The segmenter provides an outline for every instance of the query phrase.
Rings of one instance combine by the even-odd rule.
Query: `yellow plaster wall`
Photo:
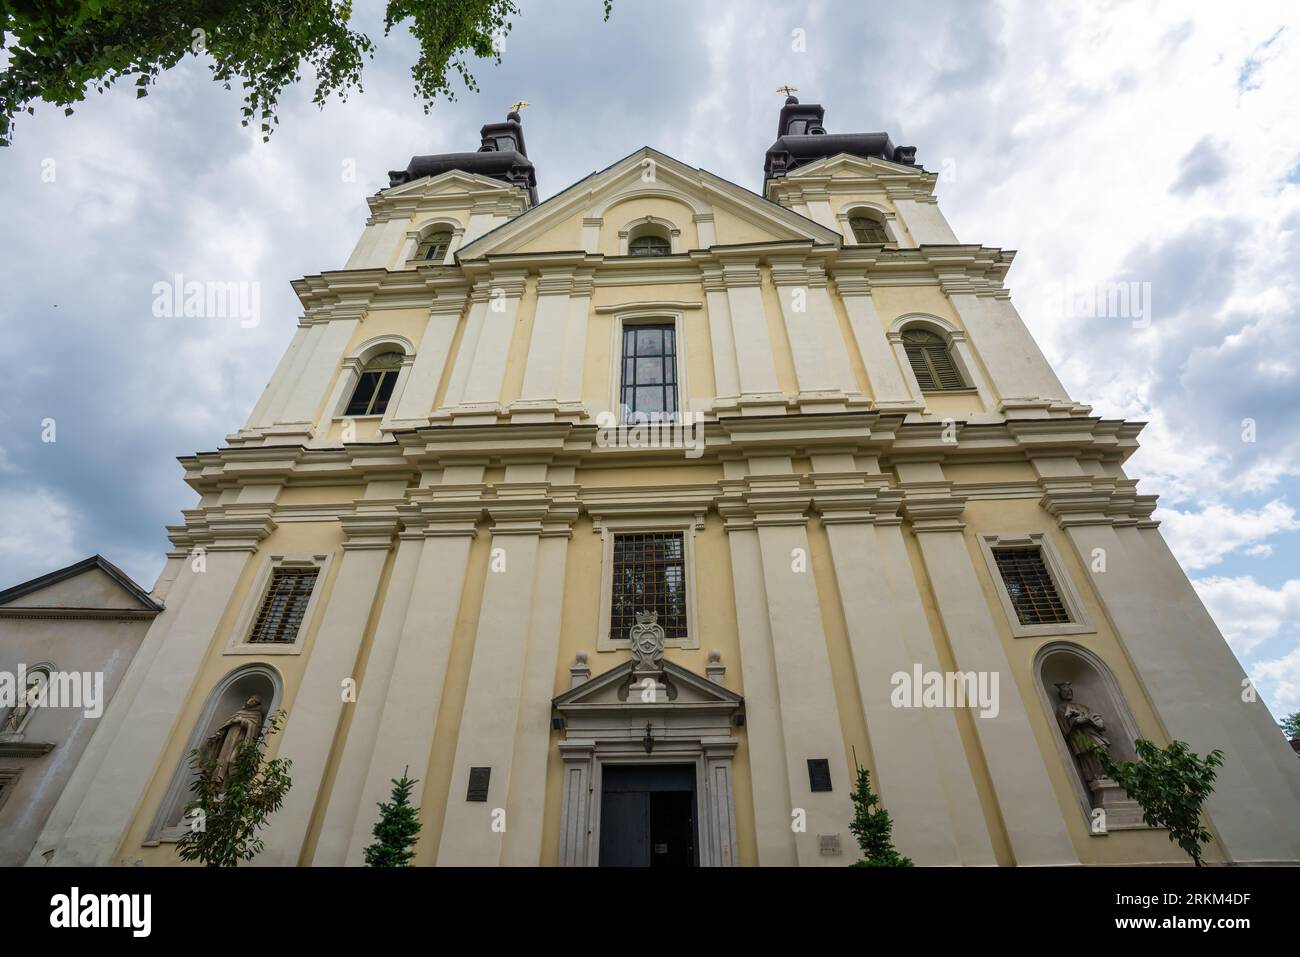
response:
[[[133,819],[119,845],[118,859],[129,864],[138,859],[149,865],[176,863],[174,844],[146,848],[142,846],[176,769],[184,759],[185,747],[213,688],[232,671],[256,662],[271,666],[280,674],[283,688],[279,707],[289,712],[315,641],[323,610],[327,607],[341,562],[342,531],[336,522],[282,523],[262,544],[243,569],[182,710]],[[223,654],[249,593],[272,554],[332,554],[323,589],[313,611],[301,655]],[[278,748],[279,736],[270,738],[267,756],[273,756]]]
[[[727,669],[723,686],[743,695],[739,637],[735,617],[729,542],[718,516],[709,514],[703,530],[695,532],[697,617],[703,638],[698,649],[668,648],[666,658],[698,674],[705,674],[709,651],[718,650]],[[602,539],[586,516],[576,522],[568,553],[563,604],[560,648],[555,670],[555,694],[570,689],[570,669],[579,650],[586,651],[593,679],[627,660],[623,652],[597,652],[600,592],[591,583],[601,581]],[[745,727],[733,729],[739,741],[733,764],[738,853],[741,865],[755,865],[757,860],[751,777]],[[557,863],[563,786],[563,764],[557,748],[562,732],[552,732],[546,779],[545,829],[541,863],[548,866]]]
[[[682,200],[654,197],[640,197],[615,203],[604,212],[598,247],[599,252],[607,256],[617,256],[621,254],[619,232],[647,216],[651,216],[671,222],[680,232],[677,250],[684,252],[699,248],[698,234],[694,220],[694,211],[690,204]]]
[[[1033,668],[1033,657],[1044,644],[1065,640],[1088,648],[1104,661],[1115,676],[1142,735],[1162,746],[1168,743],[1168,737],[1098,599],[1089,572],[1080,561],[1066,535],[1033,499],[967,502],[964,520],[968,523],[964,533],[969,553],[1012,670],[1015,686],[1025,704],[1036,741],[1060,805],[1063,816],[1081,862],[1091,864],[1138,862],[1184,863],[1187,857],[1160,831],[1144,830],[1113,832],[1103,837],[1091,835],[1054,738],[1058,733],[1054,717],[1042,705]],[[1031,532],[1045,532],[1080,598],[1085,615],[1097,633],[1029,638],[1015,638],[976,536],[980,533]],[[1224,859],[1217,841],[1211,852],[1218,859]]]

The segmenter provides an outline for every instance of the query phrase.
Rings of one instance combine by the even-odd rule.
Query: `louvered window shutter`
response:
[[[924,330],[909,330],[903,333],[903,341],[908,359],[920,387],[924,391],[958,390],[968,388],[952,358],[947,343],[942,337]]]

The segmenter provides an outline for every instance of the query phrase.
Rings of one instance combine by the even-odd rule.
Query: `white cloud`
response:
[[[1281,657],[1257,662],[1250,668],[1250,676],[1257,689],[1272,704],[1274,716],[1279,719],[1300,709],[1300,646]]]
[[[1161,509],[1158,514],[1166,539],[1185,570],[1192,571],[1215,565],[1236,549],[1256,545],[1274,534],[1300,529],[1294,509],[1279,500],[1272,500],[1261,508],[1237,510],[1222,504],[1211,504],[1197,511],[1181,511],[1174,509]]]
[[[73,508],[58,495],[44,488],[26,489],[0,489],[0,515],[4,516],[4,535],[0,537],[0,587],[8,587],[41,573],[67,565],[87,556],[79,551],[76,541],[77,515]]]
[[[1247,654],[1264,642],[1280,634],[1284,626],[1300,618],[1300,579],[1288,580],[1280,588],[1272,589],[1255,581],[1252,576],[1238,577],[1211,577],[1193,580],[1193,585],[1231,646],[1238,656]]]

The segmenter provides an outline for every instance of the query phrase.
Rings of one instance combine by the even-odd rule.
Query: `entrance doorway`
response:
[[[689,867],[698,865],[696,821],[696,768],[692,765],[620,765],[606,764],[603,769],[600,826],[600,865],[616,867]]]

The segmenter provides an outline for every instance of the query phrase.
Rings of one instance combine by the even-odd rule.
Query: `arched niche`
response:
[[[1067,682],[1073,696],[1072,703],[1100,715],[1109,752],[1116,760],[1133,762],[1136,758],[1135,741],[1142,735],[1115,677],[1107,665],[1092,650],[1070,642],[1058,641],[1045,644],[1034,657],[1034,671],[1041,700],[1050,722],[1061,759],[1065,765],[1080,807],[1090,825],[1090,833],[1103,834],[1107,831],[1144,826],[1140,809],[1113,780],[1104,777],[1090,782],[1079,757],[1067,739],[1065,725],[1061,716],[1063,701],[1060,687]],[[1102,830],[1097,828],[1097,808],[1105,811]]]
[[[57,670],[51,661],[42,661],[25,668],[25,687],[15,689],[17,697],[14,705],[0,713],[0,743],[15,744],[29,739],[38,739],[43,721],[42,711],[48,700],[51,677]],[[34,732],[33,723],[38,725]]]
[[[260,697],[262,705],[263,722],[278,709],[283,685],[279,673],[268,664],[257,663],[241,667],[225,676],[212,690],[186,744],[145,843],[151,845],[178,840],[185,828],[184,809],[192,797],[190,788],[196,776],[189,762],[190,752],[196,748],[252,696]]]

